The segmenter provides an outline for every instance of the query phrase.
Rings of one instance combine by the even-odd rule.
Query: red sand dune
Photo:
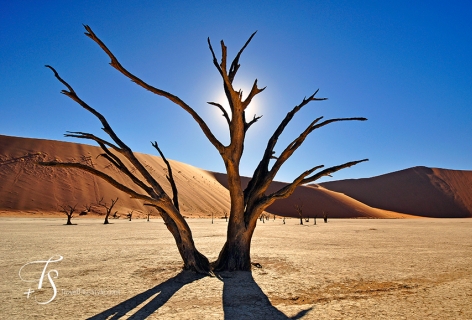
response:
[[[276,202],[266,211],[281,216],[299,217],[294,206],[301,205],[304,217],[322,217],[324,212],[333,218],[369,217],[374,218],[406,218],[409,214],[440,217],[472,217],[472,197],[471,192],[472,172],[438,169],[414,168],[405,170],[403,174],[394,173],[376,178],[340,181],[299,187],[291,197]],[[0,135],[0,211],[26,212],[38,215],[49,212],[57,212],[60,205],[76,205],[80,211],[87,204],[95,204],[102,198],[109,203],[112,198],[120,197],[116,208],[122,216],[133,209],[137,213],[145,214],[149,209],[143,206],[142,202],[131,198],[102,180],[88,173],[75,169],[54,168],[39,166],[34,163],[41,160],[93,162],[94,166],[115,177],[119,182],[134,188],[126,176],[111,167],[101,158],[96,158],[101,152],[100,148],[88,145],[47,140],[12,137]],[[229,209],[229,194],[226,188],[226,175],[205,171],[180,162],[170,161],[172,166],[179,191],[181,208],[184,215],[198,217],[222,217]],[[156,156],[137,154],[138,158],[149,168],[155,177],[167,191],[171,192],[166,179],[166,168],[161,158]],[[272,192],[285,184],[275,181],[271,187]],[[103,208],[94,205],[92,211],[103,212]],[[243,178],[244,185],[248,182],[249,178]]]
[[[344,180],[322,183],[321,186],[346,195],[373,207],[402,212],[418,216],[433,217],[472,217],[472,171],[455,170],[421,167],[415,167],[370,178]]]
[[[60,205],[77,205],[78,210],[83,210],[83,206],[87,204],[95,204],[103,197],[105,202],[110,203],[112,198],[120,197],[116,207],[122,215],[134,209],[136,213],[145,213],[150,209],[143,206],[142,201],[132,199],[126,194],[116,189],[103,180],[83,171],[75,169],[54,168],[35,165],[35,161],[42,160],[78,161],[83,162],[92,161],[96,167],[115,177],[118,181],[128,186],[133,187],[127,177],[111,167],[106,168],[107,162],[96,156],[103,152],[100,148],[88,145],[55,141],[4,136],[0,135],[0,210],[9,211],[28,211],[32,213],[38,212],[58,211]],[[170,161],[174,172],[176,182],[179,188],[181,209],[185,215],[202,216],[223,215],[224,211],[228,212],[229,204],[229,194],[227,190],[213,179],[206,171],[175,161]],[[166,166],[160,157],[141,154],[137,154],[140,161],[148,167],[167,192],[172,193],[166,178]],[[100,207],[94,206],[92,210],[103,211]]]
[[[288,198],[279,200],[274,203],[267,209],[267,213],[290,217],[300,217],[295,206],[302,206],[302,214],[304,218],[311,218],[315,217],[322,218],[324,214],[328,214],[328,218],[411,218],[412,216],[397,212],[374,208],[340,193],[332,191],[316,185],[298,187],[294,193]],[[287,183],[277,182],[273,182],[269,188],[269,192],[274,192],[284,187]],[[216,179],[226,187],[227,183],[226,174],[214,173]],[[249,181],[248,177],[242,177],[243,186],[245,187]]]

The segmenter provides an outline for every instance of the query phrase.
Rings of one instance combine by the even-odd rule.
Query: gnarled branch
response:
[[[229,79],[231,83],[232,83],[237,72],[240,66],[239,61],[241,55],[250,42],[257,32],[256,30],[249,38],[241,49],[236,56],[233,61],[230,67],[229,75]]]
[[[158,146],[156,140],[153,144],[151,141],[152,146],[156,149],[165,163],[167,167],[168,171],[168,176],[166,176],[171,186],[173,193],[173,203],[177,210],[179,210],[178,191],[175,181],[173,177],[173,174],[171,166],[169,162],[166,158],[161,150]]]
[[[225,108],[220,104],[213,102],[207,102],[208,104],[213,105],[217,107],[223,112],[223,116],[226,120],[229,126],[231,122],[231,121],[227,112]]]
[[[74,168],[80,169],[88,172],[106,181],[110,184],[134,198],[146,201],[159,205],[156,203],[160,200],[157,198],[152,198],[143,194],[141,194],[127,187],[120,183],[110,176],[96,169],[86,165],[80,163],[64,162],[58,162],[52,161],[54,162],[39,162],[38,164],[40,165],[53,167]]]
[[[245,110],[255,96],[260,93],[266,89],[266,87],[262,88],[258,88],[257,85],[257,78],[254,82],[254,83],[248,96],[242,103],[243,107],[243,110]]]
[[[155,179],[149,173],[135,156],[132,151],[115,133],[104,116],[86,103],[80,98],[73,89],[66,81],[62,79],[53,67],[47,65],[47,67],[53,71],[55,76],[58,80],[69,88],[69,91],[63,90],[61,92],[70,98],[75,101],[85,109],[90,112],[98,118],[103,125],[103,129],[112,139],[119,147],[119,152],[125,156],[131,163],[141,174],[151,186],[158,195],[164,193],[163,189]],[[92,136],[86,136],[87,134],[83,136],[89,138]]]
[[[267,175],[269,171],[269,164],[270,160],[276,158],[274,155],[274,149],[279,137],[293,118],[295,114],[310,102],[313,101],[320,101],[328,99],[326,98],[315,98],[315,97],[319,90],[318,88],[312,95],[307,98],[304,98],[302,102],[290,111],[281,122],[269,140],[266,147],[264,154],[255,171],[252,178],[244,191],[245,197],[245,203],[247,204],[250,195],[257,193],[264,192],[270,183],[267,179]]]
[[[87,31],[85,34],[87,36],[99,45],[102,50],[108,55],[111,60],[110,65],[127,77],[136,84],[153,93],[165,97],[189,113],[199,125],[203,132],[209,140],[220,152],[224,147],[213,134],[205,122],[198,114],[198,113],[177,96],[165,91],[150,85],[134,75],[122,66],[114,55],[100,39],[96,35],[88,25],[83,25]]]

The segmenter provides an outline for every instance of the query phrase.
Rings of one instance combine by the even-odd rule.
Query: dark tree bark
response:
[[[303,204],[299,205],[295,205],[295,208],[299,216],[300,220],[300,225],[303,225]]]
[[[233,81],[240,67],[239,61],[242,54],[255,35],[252,34],[228,66],[227,48],[221,40],[221,61],[217,59],[209,38],[208,43],[214,64],[221,77],[223,89],[229,105],[228,111],[219,102],[207,102],[220,110],[227,123],[231,142],[225,146],[215,136],[197,112],[176,95],[150,85],[125,69],[114,55],[89,27],[85,26],[87,36],[93,40],[111,59],[110,65],[142,88],[171,101],[191,115],[200,127],[205,136],[221,155],[226,168],[231,206],[228,223],[227,238],[218,258],[212,265],[215,271],[251,270],[250,252],[251,242],[258,218],[266,208],[276,200],[286,198],[294,192],[297,186],[315,181],[320,178],[367,160],[353,161],[319,171],[323,166],[316,166],[302,173],[286,186],[272,193],[268,193],[268,188],[282,166],[302,144],[312,131],[332,123],[342,121],[363,121],[368,119],[359,117],[353,118],[337,118],[322,121],[323,117],[317,118],[277,156],[274,150],[280,136],[296,113],[311,102],[326,99],[315,97],[318,90],[288,112],[269,140],[263,156],[247,187],[243,191],[239,167],[247,130],[262,117],[254,115],[249,121],[246,116],[246,109],[255,97],[266,88],[259,88],[256,78],[248,95],[244,99],[242,91],[233,88]],[[66,136],[93,140],[98,143],[104,152],[102,156],[127,176],[142,192],[137,192],[119,183],[110,176],[86,164],[49,162],[42,164],[59,167],[78,168],[89,172],[103,179],[133,197],[144,201],[149,205],[158,209],[168,229],[173,235],[184,263],[184,268],[206,273],[210,271],[209,261],[196,248],[193,241],[191,230],[180,212],[176,187],[169,164],[155,143],[153,145],[161,155],[168,168],[168,180],[172,187],[173,197],[168,196],[154,178],[136,158],[130,148],[117,137],[103,116],[80,99],[71,86],[61,78],[52,67],[47,66],[53,71],[57,79],[69,89],[61,92],[95,115],[101,122],[104,130],[114,142],[108,142],[88,133],[72,132]],[[136,170],[144,180],[132,173]],[[126,165],[122,158],[128,160]]]
[[[109,206],[104,202],[103,201],[103,197],[102,197],[99,202],[98,204],[103,207],[105,208],[106,212],[104,222],[104,224],[109,224],[109,216],[115,205],[119,199],[118,197],[115,199],[111,199],[111,205]],[[116,215],[116,212],[115,213]]]
[[[69,205],[64,205],[60,206],[62,210],[60,211],[66,214],[67,218],[66,226],[67,225],[73,225],[71,221],[71,220],[73,216],[74,211],[75,213],[76,207],[78,205],[73,206],[73,207]]]

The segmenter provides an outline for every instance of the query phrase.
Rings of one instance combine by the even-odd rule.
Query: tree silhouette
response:
[[[113,177],[86,164],[70,162],[42,162],[43,165],[59,167],[76,168],[87,171],[103,179],[115,187],[127,193],[134,198],[142,200],[148,205],[158,208],[168,229],[172,233],[184,263],[184,268],[207,274],[212,270],[218,271],[251,270],[250,250],[251,242],[258,218],[266,208],[276,201],[290,196],[298,186],[316,181],[320,178],[367,160],[367,159],[348,162],[321,170],[325,166],[319,165],[300,173],[291,183],[274,192],[268,193],[268,188],[280,169],[313,131],[334,122],[358,120],[363,121],[368,119],[362,117],[348,118],[339,118],[324,120],[321,116],[312,122],[276,156],[275,147],[280,136],[297,112],[313,101],[321,101],[327,98],[316,98],[317,90],[307,98],[306,97],[285,116],[268,141],[264,154],[246,188],[242,187],[239,167],[244,148],[246,133],[262,116],[255,116],[248,120],[246,116],[246,110],[255,96],[261,93],[265,88],[259,88],[256,79],[247,97],[243,99],[243,91],[233,88],[233,82],[240,67],[240,57],[257,32],[250,36],[228,67],[227,48],[221,40],[221,58],[219,62],[208,37],[208,45],[213,59],[213,63],[221,77],[224,93],[229,105],[228,111],[219,102],[207,102],[219,109],[226,121],[230,137],[229,145],[225,145],[218,140],[205,122],[194,109],[177,96],[146,83],[123,67],[111,51],[96,35],[89,26],[85,26],[87,36],[93,40],[111,59],[110,65],[141,87],[172,102],[187,112],[198,124],[206,137],[217,150],[223,159],[226,170],[231,204],[226,241],[216,261],[210,266],[209,260],[196,249],[193,239],[192,233],[179,208],[177,190],[170,166],[155,141],[153,145],[164,159],[168,168],[168,180],[172,188],[173,196],[169,196],[146,168],[138,160],[130,148],[116,135],[103,115],[83,101],[69,84],[61,78],[54,68],[46,66],[53,71],[55,76],[68,89],[61,92],[98,118],[101,122],[105,131],[113,142],[106,141],[92,134],[81,132],[69,132],[65,136],[93,140],[104,150],[102,156],[129,178],[141,191],[136,191],[116,181]]]
[[[60,206],[61,210],[60,211],[66,214],[67,218],[66,226],[67,225],[73,225],[71,221],[72,217],[73,217],[73,213],[75,212],[77,204],[75,206],[67,205],[62,205]]]
[[[104,224],[109,224],[109,217],[113,209],[113,208],[119,199],[118,197],[115,199],[111,199],[111,204],[109,205],[108,206],[106,202],[103,202],[103,197],[99,200],[98,204],[103,207],[104,207],[106,211],[105,215]],[[115,217],[117,212],[117,210],[115,213]]]

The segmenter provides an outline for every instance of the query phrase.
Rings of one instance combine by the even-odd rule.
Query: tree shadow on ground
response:
[[[154,297],[132,315],[127,318],[130,319],[145,319],[152,314],[162,306],[179,290],[184,286],[202,278],[206,276],[189,271],[182,271],[177,275],[156,286],[137,295],[127,300],[122,302],[115,306],[89,318],[90,320],[109,319],[119,319],[126,316],[130,312],[136,309],[138,306],[154,296]]]
[[[223,272],[216,276],[224,283],[223,290],[223,300],[224,320],[249,319],[269,319],[273,320],[300,319],[308,313],[312,308],[300,311],[297,315],[290,317],[287,316],[272,305],[269,299],[254,280],[251,272]]]
[[[292,317],[288,317],[283,313],[273,306],[268,298],[254,280],[251,272],[223,272],[216,275],[223,283],[223,298],[224,320],[253,319],[266,319],[277,320],[300,319],[309,312],[312,308],[300,311],[298,314]],[[119,319],[123,317],[128,317],[128,319],[145,319],[151,315],[162,306],[179,290],[186,285],[205,277],[206,276],[189,271],[181,271],[179,274],[150,289],[143,292],[89,318],[90,320],[109,319]],[[137,310],[133,315],[129,316],[129,312],[133,312]],[[147,303],[140,307],[145,302]]]

